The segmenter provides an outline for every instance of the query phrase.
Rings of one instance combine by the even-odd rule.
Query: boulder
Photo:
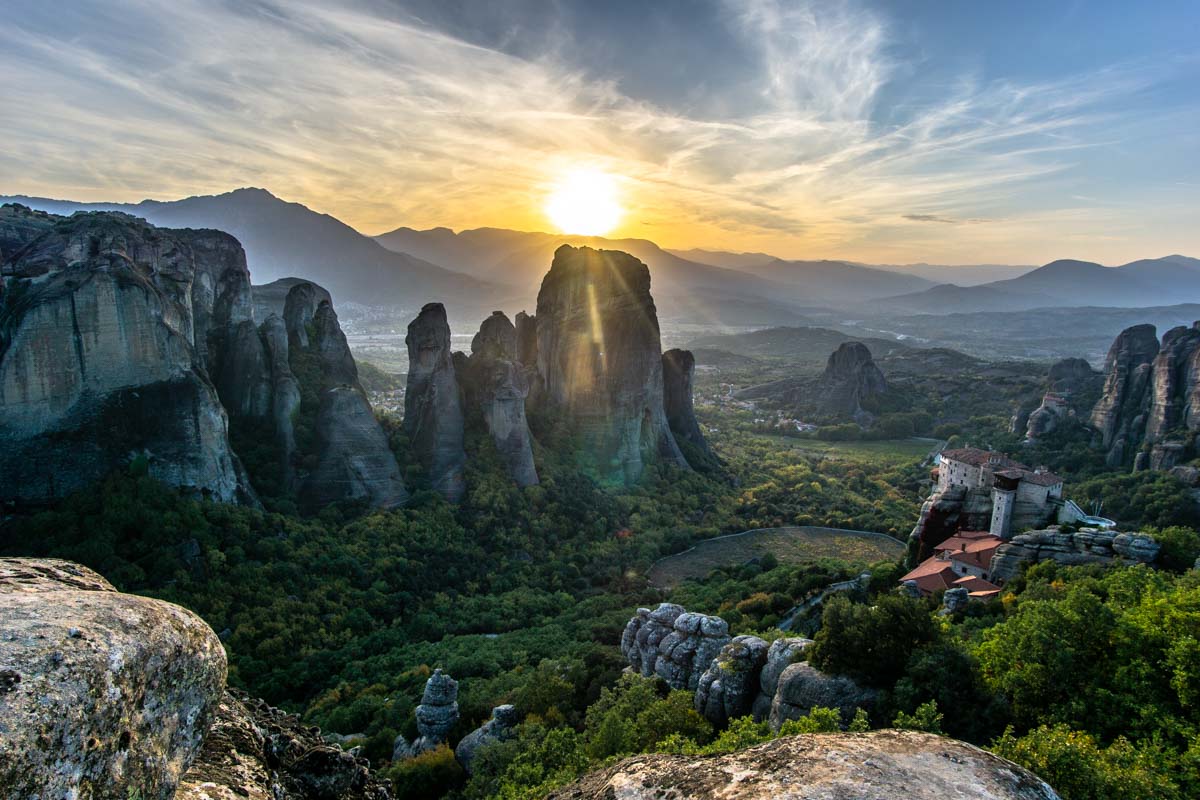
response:
[[[908,800],[1060,800],[1052,788],[1027,770],[977,747],[945,737],[911,731],[885,730],[858,734],[818,734],[787,737],[725,755],[713,756],[682,756],[658,754],[636,756],[590,774],[548,795],[553,800],[659,800],[663,798],[720,798],[730,800],[848,800],[852,798],[904,798]]]
[[[760,685],[762,696],[766,698],[767,708],[760,718],[764,718],[769,711],[769,705],[777,690],[780,676],[788,666],[801,660],[803,652],[814,642],[810,639],[799,637],[787,637],[778,639],[771,643],[767,653],[766,661],[760,674]]]
[[[705,453],[710,453],[709,448],[694,414],[693,399],[693,388],[695,361],[693,354],[688,350],[672,349],[663,353],[664,407],[670,429],[678,442],[687,442]]]
[[[816,707],[839,709],[843,725],[848,725],[860,707],[871,713],[879,695],[874,689],[861,687],[849,677],[827,675],[806,662],[789,665],[780,676],[769,714],[769,721],[772,729],[778,731],[784,722],[807,716]]]
[[[958,613],[965,610],[969,601],[969,591],[964,587],[955,587],[945,591],[942,600],[943,606],[939,613],[942,615],[949,615]]]
[[[38,559],[0,559],[0,605],[4,610],[4,636],[0,638],[0,779],[0,795],[13,798],[66,797],[125,800],[128,787],[137,787],[143,798],[169,800],[196,756],[223,691],[226,674],[226,655],[214,632],[195,615],[173,604],[119,593],[96,573],[68,562]]]
[[[198,756],[185,775],[175,796],[176,800],[390,800],[391,794],[387,784],[372,773],[366,760],[323,741],[319,729],[303,724],[299,718],[235,690],[228,690],[222,698]]]
[[[767,660],[768,644],[757,636],[738,636],[723,647],[717,657],[713,659],[698,681],[694,702],[696,710],[715,726],[722,727],[732,719],[748,715],[760,690],[760,673]]]
[[[414,455],[427,472],[434,488],[454,503],[465,493],[464,465],[464,419],[458,381],[451,358],[449,329],[444,308],[441,303],[431,303],[424,306],[415,320],[409,325],[406,340],[409,357],[404,423]]]
[[[701,677],[712,661],[730,640],[727,623],[719,617],[689,612],[684,612],[675,618],[672,631],[658,642],[658,656],[654,664],[654,673],[674,689],[696,690]]]
[[[455,749],[455,757],[469,776],[472,772],[472,766],[476,757],[483,748],[491,744],[509,739],[514,736],[518,718],[517,709],[512,705],[506,704],[493,708],[491,719],[480,727],[463,737]]]
[[[648,460],[659,458],[682,467],[688,467],[670,429],[664,409],[662,352],[656,309],[650,293],[650,275],[647,266],[627,253],[563,245],[556,251],[550,271],[545,276],[538,295],[536,316],[538,371],[544,383],[544,392],[537,405],[562,416],[572,424],[581,439],[580,464],[606,482],[629,483],[639,480]]]
[[[639,608],[636,614],[627,624],[622,634],[621,649],[633,670],[645,677],[652,677],[655,673],[655,667],[659,654],[659,643],[674,631],[674,622],[684,611],[683,607],[675,604],[662,603],[654,610]]]

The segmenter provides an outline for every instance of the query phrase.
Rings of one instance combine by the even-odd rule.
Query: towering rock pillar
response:
[[[1101,446],[1107,451],[1107,461],[1110,466],[1118,466],[1129,458],[1144,436],[1150,399],[1149,389],[1153,375],[1153,363],[1160,350],[1155,327],[1147,324],[1130,327],[1119,334],[1109,351],[1105,364],[1106,378],[1102,396],[1092,411],[1091,424],[1098,432]]]
[[[538,294],[537,313],[538,370],[544,381],[544,396],[538,403],[571,419],[582,439],[581,454],[603,479],[630,483],[640,478],[648,457],[659,456],[686,468],[687,464],[670,429],[663,406],[663,370],[659,328],[646,265],[626,253],[560,246]]]
[[[710,452],[707,443],[695,418],[693,403],[693,387],[695,360],[693,355],[689,350],[673,349],[663,353],[664,397],[664,408],[670,428],[678,441],[685,441],[706,453]]]
[[[483,324],[472,342],[472,354],[458,378],[465,388],[466,401],[478,408],[510,475],[519,486],[537,485],[538,478],[533,459],[532,442],[526,418],[525,406],[530,388],[526,369],[515,360],[517,348],[517,331],[502,311],[495,311]]]
[[[463,471],[466,456],[463,449],[464,420],[459,389],[450,349],[450,332],[444,307],[439,303],[431,303],[424,306],[415,320],[409,325],[406,340],[409,357],[409,367],[406,392],[404,425],[414,453],[429,474],[433,487],[453,502],[461,498],[465,490]]]

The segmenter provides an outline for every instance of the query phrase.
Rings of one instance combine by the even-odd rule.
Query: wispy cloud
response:
[[[631,97],[618,76],[597,76],[570,60],[572,31],[555,29],[556,48],[524,58],[471,43],[404,16],[381,17],[368,5],[336,8],[315,1],[212,4],[206,0],[130,1],[48,5],[18,2],[0,33],[0,141],[0,190],[118,201],[221,191],[259,184],[372,232],[403,225],[546,227],[537,198],[565,168],[583,161],[622,175],[631,235],[647,224],[664,244],[773,249],[789,254],[938,259],[988,245],[1010,253],[1013,230],[1053,223],[1064,236],[1082,235],[1097,224],[1085,205],[1045,214],[1015,201],[1063,181],[1086,152],[1121,138],[1111,105],[1160,79],[1155,70],[1131,66],[1034,84],[961,80],[935,101],[881,115],[882,93],[903,67],[891,51],[887,19],[852,2],[731,1],[723,14],[757,67],[751,85],[721,85],[712,91],[749,95],[754,102],[726,104],[750,111],[721,115]],[[987,218],[989,225],[918,226],[912,222],[969,222]]]

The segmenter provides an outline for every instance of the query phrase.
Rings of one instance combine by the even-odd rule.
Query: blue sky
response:
[[[1112,263],[1173,252],[1200,253],[1200,3],[827,1],[647,2],[249,2],[119,0],[51,3],[9,0],[0,34],[0,138],[0,191],[92,200],[166,199],[258,184],[374,233],[400,225],[547,228],[541,200],[563,173],[582,165],[618,176],[627,212],[617,234],[650,237],[665,245],[770,251],[786,256],[891,261],[1040,263],[1067,256]]]

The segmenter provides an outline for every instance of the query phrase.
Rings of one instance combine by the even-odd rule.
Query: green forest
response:
[[[771,556],[721,568],[664,592],[645,577],[652,562],[712,536],[756,528],[809,525],[879,531],[904,540],[930,487],[922,447],[904,443],[864,450],[857,443],[806,450],[758,430],[738,413],[710,408],[701,413],[718,457],[699,472],[655,467],[633,488],[603,487],[577,468],[563,433],[538,420],[540,486],[513,487],[484,436],[471,441],[467,497],[455,506],[423,486],[419,470],[405,476],[415,495],[404,509],[380,512],[336,505],[304,517],[287,500],[269,497],[263,511],[186,497],[147,478],[137,466],[48,510],[7,520],[0,543],[3,554],[65,557],[93,567],[122,589],[176,602],[199,613],[219,634],[230,656],[230,682],[363,745],[363,752],[393,780],[401,797],[532,798],[620,756],[638,752],[723,753],[776,735],[748,718],[717,731],[692,709],[690,696],[621,672],[620,632],[637,607],[669,601],[725,618],[733,634],[750,633],[774,640],[781,612],[832,583],[871,570],[870,592],[827,602],[808,658],[818,667],[878,689],[883,698],[874,716],[855,719],[854,729],[899,726],[945,733],[992,749],[1040,773],[1067,798],[1188,797],[1200,792],[1200,576],[1186,570],[1200,550],[1194,506],[1186,487],[1163,473],[1098,472],[1090,451],[1046,443],[1049,465],[1080,478],[1071,495],[1105,500],[1105,509],[1130,527],[1157,530],[1179,574],[1145,568],[1033,568],[997,601],[971,605],[963,616],[938,617],[939,602],[896,595],[900,563],[865,564],[837,558],[786,564]],[[394,738],[415,736],[414,710],[426,678],[439,666],[459,680],[461,717],[450,744],[485,721],[498,703],[514,703],[523,717],[515,739],[486,749],[469,781],[447,747],[390,765]],[[818,732],[837,728],[836,712],[818,710],[781,733]],[[399,453],[406,447],[398,424],[387,425]],[[976,436],[988,436],[987,420],[977,420]]]

